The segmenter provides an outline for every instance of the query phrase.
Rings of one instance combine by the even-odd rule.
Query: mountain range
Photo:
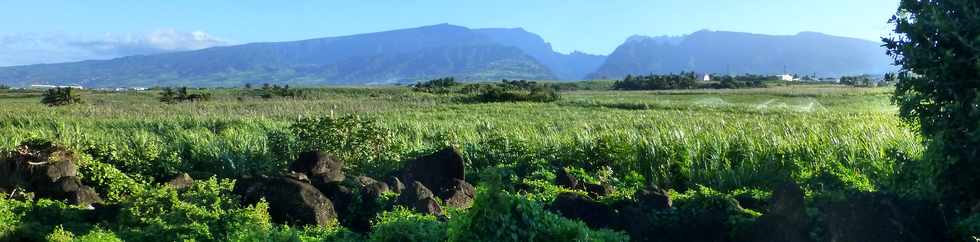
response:
[[[510,79],[547,80],[569,80],[619,78],[628,74],[671,73],[685,71],[716,73],[780,73],[786,68],[796,73],[827,75],[878,73],[888,71],[890,61],[879,43],[813,33],[803,33],[793,36],[776,36],[729,32],[700,31],[690,35],[678,37],[631,37],[608,57],[577,52],[567,54],[556,52],[551,45],[538,35],[519,28],[473,29],[447,24],[347,36],[284,42],[255,43],[158,54],[130,56],[106,60],[95,60],[67,63],[0,67],[0,84],[19,86],[35,84],[77,84],[90,87],[176,86],[181,85],[207,87],[267,83],[310,85],[350,85],[407,83],[449,76],[468,81]]]
[[[618,79],[630,74],[662,74],[689,71],[702,73],[739,74],[745,73],[762,74],[791,73],[822,76],[834,76],[884,73],[892,70],[891,61],[881,43],[858,39],[832,36],[813,32],[804,32],[790,36],[779,36],[732,32],[702,30],[686,36],[676,37],[657,37],[633,36],[615,50],[600,67],[586,78],[593,79]]]

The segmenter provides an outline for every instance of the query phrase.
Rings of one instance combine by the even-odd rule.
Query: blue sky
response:
[[[597,54],[608,54],[631,35],[681,35],[704,29],[774,34],[794,34],[804,30],[874,40],[888,32],[887,20],[897,7],[897,0],[578,0],[495,0],[491,1],[435,0],[407,1],[403,0],[349,1],[257,1],[249,0],[227,1],[173,0],[166,1],[38,0],[23,1],[0,0],[0,55],[18,55],[21,60],[0,59],[0,66],[86,57],[91,52],[99,52],[107,58],[116,54],[112,48],[121,43],[131,49],[152,50],[175,50],[194,49],[216,45],[255,42],[293,40],[354,34],[445,23],[477,28],[490,27],[522,27],[543,37],[562,53],[577,50]],[[95,51],[79,48],[94,46],[103,48]]]

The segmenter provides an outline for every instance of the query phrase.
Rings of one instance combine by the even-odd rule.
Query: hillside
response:
[[[69,63],[0,67],[0,85],[27,86],[33,84],[76,84],[89,87],[186,86],[210,87],[265,83],[304,85],[357,85],[407,83],[449,76],[468,81],[511,79],[555,80],[617,79],[629,74],[674,73],[685,71],[738,74],[743,73],[764,74],[789,73],[827,75],[846,75],[884,72],[889,70],[890,60],[877,42],[806,32],[791,36],[778,36],[731,32],[701,31],[678,37],[631,37],[608,57],[577,52],[567,54],[554,51],[551,44],[538,35],[519,28],[498,28],[474,29],[446,24],[373,33],[285,42],[254,43],[210,48],[200,50],[124,57],[107,60],[94,60]]]
[[[682,37],[659,37],[655,38],[640,36],[631,37],[608,57],[605,63],[588,77],[593,78],[620,78],[629,74],[661,74],[688,71],[716,73],[741,73],[772,74],[781,73],[785,70],[790,73],[828,75],[846,75],[885,72],[889,70],[890,60],[880,43],[857,39],[832,36],[818,33],[806,32],[791,36],[779,36],[717,31],[701,31]]]
[[[195,86],[223,86],[262,82],[312,85],[333,84],[363,84],[409,82],[444,76],[453,76],[467,80],[530,79],[557,79],[549,69],[517,47],[503,44],[484,34],[464,27],[444,24],[376,33],[288,42],[258,43],[162,54],[124,57],[110,60],[86,61],[71,63],[22,66],[0,68],[0,79],[9,85],[22,86],[40,83],[67,84],[71,83],[94,87],[190,85]]]

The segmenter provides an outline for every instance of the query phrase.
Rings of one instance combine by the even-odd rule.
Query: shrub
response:
[[[694,73],[686,73],[666,75],[631,76],[631,75],[626,76],[622,81],[617,81],[613,86],[614,89],[619,90],[661,90],[684,89],[691,89],[697,87],[697,82]]]
[[[188,101],[194,102],[195,101],[208,101],[211,97],[211,93],[189,93],[187,87],[181,87],[175,90],[169,87],[165,87],[161,93],[161,97],[158,99],[162,102],[170,104]]]
[[[19,207],[23,206],[22,202],[17,201],[7,198],[6,194],[0,196],[0,240],[10,237],[19,226],[22,220],[23,214],[19,213]]]
[[[976,0],[936,0],[930,1],[902,0],[896,13],[890,21],[895,27],[893,37],[883,39],[889,54],[895,58],[895,64],[902,66],[893,99],[899,106],[899,115],[908,122],[917,125],[927,144],[927,159],[938,167],[941,172],[936,176],[945,198],[949,203],[966,211],[980,200],[980,167],[980,121],[980,94],[980,88],[977,84],[977,74],[980,70],[977,60],[980,56],[980,9]]]
[[[472,99],[477,102],[552,102],[560,100],[560,93],[553,87],[537,85],[526,89],[518,88],[509,83],[504,85],[494,86],[488,86],[484,88]]]
[[[329,117],[303,118],[294,123],[290,129],[296,138],[298,149],[305,151],[319,150],[333,154],[345,161],[348,169],[362,172],[367,171],[372,174],[382,174],[397,168],[388,162],[397,161],[399,156],[394,146],[393,135],[392,131],[382,126],[374,120],[363,118],[357,115],[346,115],[338,118]]]
[[[584,223],[563,218],[556,214],[547,211],[538,203],[518,197],[501,190],[481,186],[478,190],[474,204],[465,214],[452,218],[449,222],[449,241],[628,241],[629,239],[626,235],[608,230],[591,230]]]
[[[876,85],[874,81],[870,75],[862,75],[858,76],[844,76],[840,78],[840,83],[846,85],[852,86],[867,87]]]
[[[285,97],[289,98],[302,97],[304,94],[302,90],[294,89],[290,88],[289,85],[280,86],[278,85],[270,85],[266,83],[259,89],[251,89],[250,85],[245,88],[249,91],[245,92],[253,96],[260,97],[264,99],[269,99],[275,97]]]
[[[62,88],[58,87],[46,90],[42,97],[41,103],[46,105],[50,107],[57,106],[61,106],[73,104],[77,103],[81,103],[81,98],[77,96],[72,93],[72,88],[66,87]]]
[[[449,93],[453,87],[460,85],[460,83],[455,81],[454,77],[445,77],[447,78],[442,78],[430,80],[425,82],[421,82],[417,83],[412,86],[413,91],[422,92],[442,94]]]
[[[7,224],[0,224],[0,241],[38,241],[43,240],[53,231],[60,226],[63,230],[72,231],[87,231],[94,228],[86,222],[86,211],[80,208],[68,205],[60,201],[54,201],[46,199],[35,200],[29,199],[22,201],[17,201],[5,198],[0,198],[0,216],[0,220],[8,220],[3,222],[11,221],[13,223]],[[62,237],[66,233],[61,233],[58,238]]]
[[[123,241],[110,231],[103,230],[98,228],[90,231],[82,236],[77,237],[70,231],[65,230],[62,226],[58,225],[53,232],[46,236],[46,240],[50,242],[121,242]]]
[[[652,211],[644,217],[642,221],[630,221],[632,222],[645,225],[646,229],[641,236],[650,237],[656,236],[660,239],[667,241],[728,241],[735,237],[742,230],[754,223],[755,219],[762,215],[757,212],[740,207],[734,195],[722,193],[703,186],[696,186],[683,193],[670,193],[674,205],[673,209]],[[686,234],[695,231],[699,234]]]
[[[46,240],[50,242],[70,242],[74,240],[74,234],[68,231],[65,231],[62,226],[58,225],[55,229],[55,230],[48,235],[46,236]]]
[[[956,223],[954,229],[954,233],[955,237],[961,241],[975,241],[980,238],[980,214],[975,214]]]
[[[123,201],[125,197],[138,191],[144,188],[139,184],[145,183],[145,179],[136,175],[140,179],[135,179],[117,169],[113,166],[102,162],[92,161],[81,166],[79,170],[83,183],[91,185],[95,190],[110,202],[116,202]]]
[[[118,231],[126,240],[145,241],[168,240],[227,241],[229,236],[240,236],[248,231],[263,231],[272,226],[266,211],[267,206],[262,203],[248,207],[240,207],[238,199],[230,195],[233,184],[230,180],[219,180],[213,179],[197,181],[186,191],[180,192],[169,186],[154,186],[136,191],[123,202],[118,224]]]
[[[446,241],[447,237],[447,231],[446,224],[437,220],[436,216],[418,214],[402,207],[397,207],[392,211],[384,212],[375,219],[372,233],[369,240],[372,242],[409,242]]]

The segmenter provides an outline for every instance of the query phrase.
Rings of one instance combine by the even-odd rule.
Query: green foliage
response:
[[[0,240],[2,240],[9,237],[13,234],[20,224],[23,216],[23,214],[19,213],[19,206],[22,206],[21,202],[16,201],[11,199],[8,199],[6,195],[0,195]]]
[[[413,91],[430,93],[441,94],[449,93],[453,87],[460,85],[461,83],[455,81],[454,77],[445,77],[447,78],[442,78],[430,80],[425,82],[420,82],[413,85],[412,88]]]
[[[304,89],[310,98],[274,99],[261,103],[233,101],[242,90],[215,90],[216,101],[191,105],[159,105],[155,96],[142,93],[108,93],[90,96],[100,105],[84,105],[69,109],[39,108],[34,96],[19,97],[17,93],[0,93],[0,149],[11,149],[25,140],[41,138],[83,150],[79,169],[84,183],[95,188],[111,205],[123,206],[123,215],[97,225],[86,222],[81,215],[88,212],[61,203],[4,201],[12,207],[0,206],[0,223],[0,233],[8,233],[13,240],[42,240],[59,225],[79,238],[100,226],[128,241],[153,240],[193,239],[207,241],[362,241],[367,239],[338,226],[303,228],[274,225],[269,221],[265,203],[243,208],[225,186],[183,192],[150,184],[180,172],[212,173],[222,177],[237,177],[242,174],[269,175],[281,172],[300,150],[317,145],[337,150],[338,155],[352,151],[363,159],[346,160],[357,169],[348,173],[383,178],[405,160],[449,145],[460,148],[467,163],[467,181],[482,185],[491,181],[479,178],[484,174],[504,175],[498,190],[506,190],[508,208],[520,207],[523,211],[497,209],[506,206],[488,205],[448,213],[453,221],[524,226],[520,218],[543,222],[541,226],[530,226],[538,236],[575,237],[585,228],[536,210],[537,204],[569,190],[554,185],[556,167],[568,167],[584,181],[610,183],[620,191],[606,200],[624,197],[641,185],[652,183],[682,191],[674,205],[688,209],[660,214],[657,221],[682,222],[685,214],[701,214],[697,209],[729,204],[713,198],[738,196],[765,197],[738,189],[768,187],[786,174],[800,182],[812,181],[824,188],[806,190],[831,194],[836,189],[874,189],[884,191],[922,192],[930,186],[909,186],[931,172],[921,168],[922,146],[914,132],[904,129],[888,103],[889,89],[828,86],[787,86],[762,89],[653,91],[649,92],[579,91],[562,93],[562,100],[554,103],[495,103],[475,105],[455,102],[458,96],[418,94],[407,88],[336,88]],[[360,138],[351,149],[331,147],[359,134],[365,128],[386,131],[385,138]],[[722,207],[733,226],[751,220],[750,212]],[[332,117],[330,113],[359,113],[361,121],[342,121],[343,117],[317,121],[295,117]],[[373,216],[376,210],[361,209],[378,204],[358,202],[348,208]],[[695,200],[688,194],[703,190],[700,186],[716,191],[734,191],[727,194],[713,192]],[[393,214],[391,228],[427,225],[404,223]],[[365,140],[384,140],[378,151]],[[519,81],[506,87],[516,90],[525,85]],[[471,214],[492,215],[488,220]]]
[[[953,229],[954,237],[960,241],[975,241],[980,239],[980,214],[975,214],[956,223]]]
[[[744,74],[740,75],[715,75],[711,76],[711,81],[716,81],[719,83],[706,86],[712,88],[725,89],[750,88],[759,88],[766,87],[765,81],[779,79],[773,76],[769,76],[749,74]]]
[[[295,122],[290,128],[298,143],[297,148],[304,151],[317,150],[330,153],[345,161],[348,169],[358,171],[373,171],[372,174],[383,174],[385,169],[395,169],[385,162],[396,161],[400,157],[394,151],[393,136],[392,131],[384,127],[375,120],[363,118],[357,115],[346,115],[338,118],[330,117],[317,117],[303,118]]]
[[[503,82],[496,85],[478,85],[473,88],[464,88],[463,92],[477,92],[475,96],[468,98],[472,102],[554,102],[560,100],[560,95],[556,86],[545,85],[523,80],[517,81],[513,81],[503,80]]]
[[[82,232],[92,230],[94,226],[86,222],[86,211],[82,208],[67,205],[62,202],[45,199],[35,200],[29,199],[21,201],[0,197],[0,216],[0,220],[12,223],[0,225],[0,241],[40,241],[45,239],[47,235],[59,228],[73,232]],[[60,233],[61,238],[68,233]]]
[[[666,75],[659,75],[637,76],[628,75],[621,81],[615,82],[613,88],[617,90],[662,90],[685,89],[691,89],[697,87],[696,75],[692,72],[690,73],[686,73]]]
[[[980,174],[980,121],[980,88],[977,84],[977,78],[980,68],[980,3],[972,0],[943,0],[931,1],[903,0],[891,22],[895,27],[893,37],[884,39],[889,53],[902,68],[893,100],[899,105],[899,114],[907,121],[917,126],[928,144],[927,160],[940,167],[939,184],[946,199],[962,208],[968,208],[980,200],[980,178],[975,174]]]
[[[50,107],[68,105],[78,103],[82,103],[81,98],[74,94],[71,87],[57,87],[55,88],[47,89],[43,95],[41,101],[41,103],[46,105]]]
[[[591,230],[584,223],[563,218],[556,214],[547,211],[538,203],[512,195],[507,192],[481,186],[477,191],[476,200],[472,208],[461,216],[453,217],[449,222],[449,241],[629,241],[628,237],[623,234],[605,230]]]
[[[161,93],[159,100],[162,102],[170,104],[184,102],[188,101],[192,102],[201,101],[207,101],[211,99],[211,93],[189,93],[187,87],[181,87],[176,89],[176,91],[170,87],[165,87]]]
[[[694,238],[712,238],[725,237],[732,238],[742,230],[752,224],[761,214],[755,211],[742,208],[735,199],[736,194],[742,194],[746,192],[730,193],[725,193],[703,186],[696,186],[683,193],[671,192],[669,196],[673,199],[673,209],[653,211],[646,216],[644,221],[634,221],[634,222],[647,225],[647,233],[654,233],[647,236],[666,236],[670,238],[682,238],[690,240]],[[689,231],[704,233],[696,235],[675,235],[676,231]]]
[[[211,179],[196,182],[186,191],[180,192],[168,186],[157,186],[137,191],[120,204],[123,205],[119,218],[118,233],[128,240],[146,241],[163,240],[227,241],[231,237],[248,235],[253,232],[270,231],[271,225],[267,212],[267,205],[262,203],[249,207],[241,207],[237,198],[230,195],[233,185],[233,181]]]
[[[84,184],[90,185],[104,198],[111,202],[116,202],[123,201],[129,195],[139,191],[144,188],[140,183],[145,183],[145,179],[134,173],[139,179],[135,179],[117,169],[113,166],[105,163],[93,161],[81,166],[79,170]]]
[[[98,228],[92,230],[81,236],[75,236],[75,234],[70,231],[66,230],[61,226],[59,225],[49,234],[44,238],[50,242],[121,242],[123,241],[110,231],[108,231]]]
[[[443,241],[447,241],[447,228],[445,223],[440,221],[434,216],[415,213],[403,207],[396,207],[394,210],[382,213],[375,219],[369,241],[374,242],[416,242]]]
[[[873,86],[876,84],[875,83],[871,76],[867,75],[863,75],[859,76],[844,76],[840,78],[840,83],[845,85],[854,86],[862,86],[866,87],[869,86]]]
[[[62,226],[58,225],[53,232],[46,236],[46,240],[50,242],[70,242],[74,241],[74,234],[68,231],[65,231]]]
[[[266,83],[259,89],[252,89],[249,87],[245,88],[247,89],[246,94],[263,98],[264,99],[269,99],[275,97],[293,98],[302,97],[304,95],[302,90],[293,88],[292,90],[288,85],[281,86],[277,85],[271,85]]]

